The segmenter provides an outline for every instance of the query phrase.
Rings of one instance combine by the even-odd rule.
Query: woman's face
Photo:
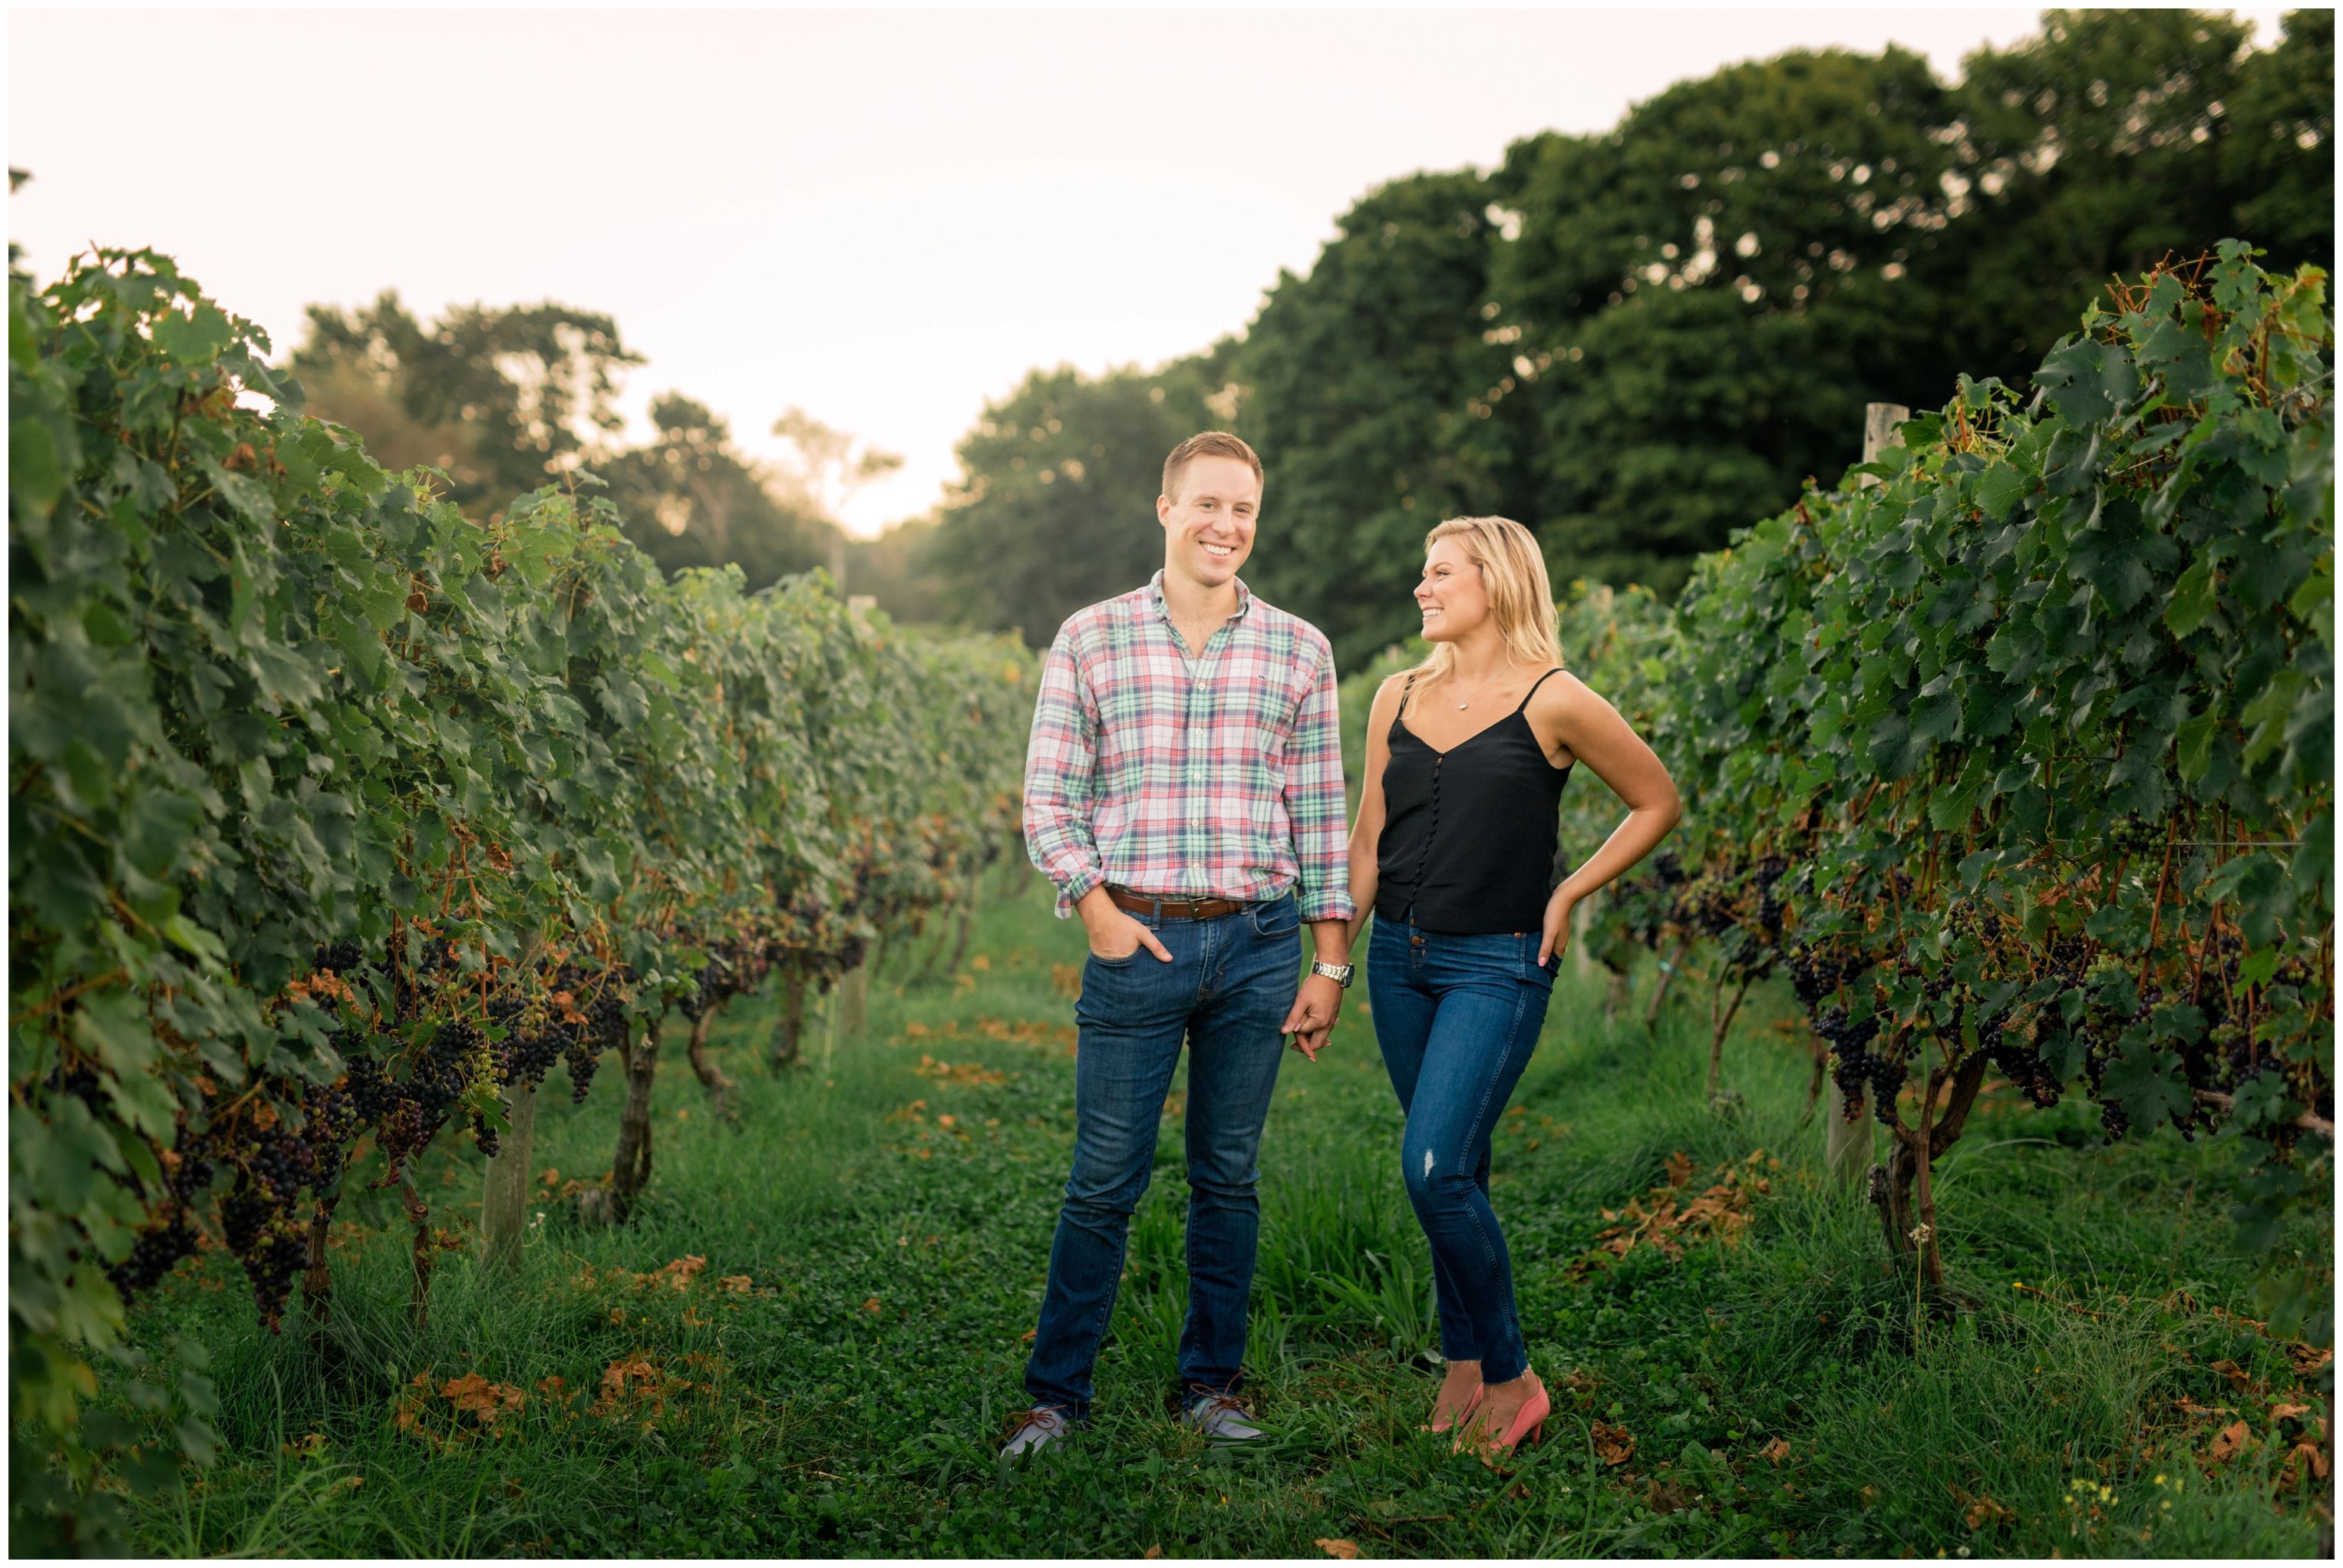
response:
[[[1430,642],[1458,641],[1490,618],[1490,602],[1481,572],[1468,556],[1460,540],[1453,537],[1437,539],[1428,550],[1422,578],[1413,594],[1423,616],[1422,636]]]

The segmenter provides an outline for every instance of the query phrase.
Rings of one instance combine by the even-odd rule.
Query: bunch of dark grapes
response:
[[[1908,1075],[1907,1066],[1902,1060],[1875,1053],[1869,1057],[1870,1082],[1875,1104],[1880,1107],[1893,1107]]]
[[[1801,943],[1790,951],[1790,970],[1794,990],[1800,1002],[1810,1010],[1835,990],[1844,976],[1841,962],[1835,957],[1819,953],[1810,945]]]
[[[2100,1022],[2098,1010],[2095,1009],[2087,1017],[2080,1031],[2084,1046],[2085,1074],[2091,1094],[2100,1103],[2102,1125],[2108,1145],[2121,1138],[2128,1129],[2128,1118],[2118,1102],[2102,1097],[2102,1082],[2107,1066],[2116,1054],[2117,1038],[2112,1029]]]
[[[1873,1014],[1852,1020],[1845,1010],[1835,1008],[1815,1019],[1815,1029],[1836,1057],[1832,1075],[1841,1093],[1847,1121],[1860,1120],[1864,1086],[1871,1081],[1876,1067],[1868,1047],[1879,1030],[1879,1020]]]
[[[190,1131],[183,1117],[172,1148],[164,1161],[166,1197],[158,1221],[144,1229],[135,1240],[130,1253],[107,1270],[109,1278],[126,1300],[151,1288],[197,1249],[198,1237],[191,1219],[192,1206],[202,1191],[209,1186],[215,1174],[206,1137]]]
[[[420,1108],[426,1119],[435,1125],[445,1119],[465,1090],[467,1077],[466,1067],[484,1042],[478,1027],[468,1020],[457,1019],[441,1024],[422,1056],[417,1061],[407,1087],[407,1096]]]
[[[598,1049],[590,1043],[587,1027],[580,1025],[565,1030],[561,1053],[571,1081],[573,1101],[582,1103],[588,1096],[591,1082],[598,1066]]]
[[[196,1249],[197,1238],[186,1206],[175,1204],[166,1211],[165,1220],[140,1231],[127,1255],[107,1270],[109,1279],[126,1300],[152,1288]]]
[[[305,1098],[303,1138],[310,1153],[309,1178],[314,1190],[324,1191],[340,1178],[348,1146],[354,1141],[362,1124],[354,1094],[346,1083],[311,1089]]]
[[[509,1082],[526,1088],[533,1088],[539,1084],[561,1055],[565,1041],[564,1031],[549,1024],[518,1032],[510,1039]]]
[[[344,940],[327,945],[319,945],[316,950],[312,968],[345,977],[356,972],[363,962],[362,950],[357,941]]]
[[[373,1124],[386,1117],[401,1098],[397,1086],[384,1070],[380,1060],[367,1052],[346,1055],[346,1083],[352,1101],[355,1117],[362,1124]]]
[[[573,1100],[584,1101],[602,1052],[622,1046],[626,1039],[628,1009],[607,978],[603,990],[585,1010],[585,1024],[569,1026],[562,1051],[572,1082]]]
[[[2035,1106],[2046,1109],[2056,1104],[2061,1096],[2060,1084],[2046,1070],[2036,1045],[2007,1032],[2013,1010],[2006,1006],[1983,1020],[1977,1028],[1978,1046],[1994,1066],[2026,1094]]]
[[[225,1158],[236,1171],[236,1181],[219,1207],[226,1243],[246,1270],[258,1313],[274,1332],[294,1281],[306,1261],[306,1235],[293,1211],[299,1191],[325,1184],[317,1141],[349,1123],[354,1112],[327,1096],[312,1101],[318,1113],[305,1117],[297,1131],[280,1116],[264,1128],[248,1117],[237,1122],[227,1135],[233,1141]]]

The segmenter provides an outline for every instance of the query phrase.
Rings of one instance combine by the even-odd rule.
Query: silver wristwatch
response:
[[[1321,960],[1312,960],[1312,973],[1332,980],[1345,990],[1351,986],[1354,973],[1354,966],[1351,964],[1332,965]]]

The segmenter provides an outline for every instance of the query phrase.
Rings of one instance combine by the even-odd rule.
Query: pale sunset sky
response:
[[[44,282],[90,242],[163,249],[227,308],[257,320],[289,351],[311,300],[356,306],[391,287],[420,316],[456,302],[557,302],[608,314],[648,364],[629,375],[623,401],[639,433],[652,396],[676,388],[713,407],[749,452],[773,452],[772,421],[792,404],[906,458],[902,472],[854,498],[844,520],[860,534],[930,508],[957,471],[953,443],[1032,367],[1154,365],[1245,327],[1282,267],[1305,271],[1342,211],[1373,185],[1416,170],[1494,165],[1511,141],[1543,130],[1598,131],[1670,83],[1796,47],[1915,48],[1949,80],[1966,52],[2033,33],[2036,10],[1899,10],[1875,5],[1828,10],[772,11],[10,10],[8,161],[35,176],[10,203],[8,230]],[[2265,47],[2279,34],[2275,10],[2245,10]]]

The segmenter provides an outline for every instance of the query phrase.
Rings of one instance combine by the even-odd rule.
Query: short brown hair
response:
[[[1206,431],[1188,437],[1174,447],[1164,462],[1162,473],[1162,495],[1176,500],[1179,480],[1192,459],[1202,455],[1232,457],[1250,465],[1258,484],[1264,482],[1262,465],[1252,447],[1239,437],[1222,431]]]

